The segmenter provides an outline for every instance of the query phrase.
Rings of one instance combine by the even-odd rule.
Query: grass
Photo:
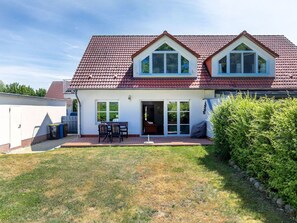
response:
[[[118,147],[110,148],[61,149],[45,153],[17,155],[6,155],[0,156],[0,222],[120,222],[229,222],[254,222],[291,222],[287,217],[273,206],[259,193],[254,191],[250,185],[225,164],[219,161],[214,157],[212,147],[200,147],[132,147],[126,148]]]

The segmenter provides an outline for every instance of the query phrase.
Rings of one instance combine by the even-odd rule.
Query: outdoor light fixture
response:
[[[128,95],[128,100],[132,101],[130,100],[132,100],[132,96],[130,95]]]

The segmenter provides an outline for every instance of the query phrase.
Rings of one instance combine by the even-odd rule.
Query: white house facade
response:
[[[98,135],[98,124],[105,122],[128,122],[129,128],[129,135],[140,136],[148,134],[166,136],[190,136],[192,126],[208,118],[207,99],[212,99],[222,95],[241,91],[255,94],[283,96],[287,92],[297,95],[297,67],[295,55],[297,55],[297,47],[283,36],[265,35],[258,35],[252,36],[245,31],[237,36],[227,35],[205,35],[172,35],[165,31],[160,36],[93,36],[86,50],[70,84],[70,89],[74,91],[79,104],[78,117],[78,133],[83,136]]]
[[[113,121],[113,119],[117,119],[117,121],[128,122],[129,124],[129,134],[139,136],[145,134],[144,128],[145,114],[148,113],[145,106],[153,108],[153,117],[148,117],[151,122],[158,123],[161,127],[161,128],[157,135],[174,136],[189,135],[192,125],[200,122],[206,119],[206,114],[203,113],[205,103],[203,99],[206,98],[214,98],[214,90],[80,90],[76,93],[81,102],[80,113],[81,117],[80,122],[81,130],[80,134],[85,135],[95,135],[98,131],[98,124],[101,122],[100,117],[100,112],[106,114],[106,119],[101,121]],[[116,109],[111,110],[108,104],[111,103],[117,103]],[[100,103],[106,103],[106,110],[100,110]],[[182,108],[181,104],[188,108]]]

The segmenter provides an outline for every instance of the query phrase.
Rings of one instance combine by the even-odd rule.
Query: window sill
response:
[[[142,78],[155,78],[153,77],[162,78],[177,78],[192,77],[196,77],[196,75],[188,73],[186,74],[187,73],[183,73],[167,74],[169,73],[165,74],[161,73],[162,74],[155,74],[150,73],[146,74],[140,74],[136,76],[133,77]]]
[[[219,74],[215,74],[211,76],[214,77],[224,77],[228,78],[229,77],[244,77],[242,78],[251,77],[275,77],[275,75],[273,74],[263,73],[259,74],[261,73],[221,73]]]

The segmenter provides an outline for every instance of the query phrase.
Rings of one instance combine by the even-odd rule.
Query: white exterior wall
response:
[[[78,90],[78,96],[81,103],[81,135],[89,135],[98,134],[98,124],[96,120],[96,100],[119,100],[119,121],[127,121],[129,126],[129,134],[135,134],[140,135],[142,126],[142,113],[141,109],[142,101],[164,101],[164,136],[167,130],[166,126],[167,120],[167,109],[166,105],[169,100],[190,100],[190,126],[206,119],[208,116],[203,114],[204,104],[204,98],[214,98],[214,90]],[[131,100],[127,99],[131,94]]]
[[[9,123],[9,105],[0,105],[0,125],[1,123],[0,132],[0,145],[8,144],[9,142]]]
[[[47,134],[47,125],[50,124],[54,123],[61,122],[61,116],[65,116],[66,115],[66,111],[65,106],[21,106],[22,128],[22,139],[26,139]]]
[[[212,138],[214,138],[213,126],[211,122],[211,117],[212,113],[216,106],[221,104],[222,100],[222,98],[212,98],[214,99],[209,99],[207,103],[206,110],[207,117],[206,121],[207,127],[207,131],[206,133],[207,137]],[[211,109],[210,107],[211,105]]]
[[[4,94],[0,93],[0,126],[1,124],[0,133],[0,146],[6,144],[10,144],[12,139],[11,132],[11,109],[18,108],[21,118],[20,122],[21,140],[24,140],[36,137],[37,136],[45,136],[47,133],[47,125],[53,123],[57,122],[61,122],[61,117],[66,115],[66,100],[61,100],[42,98],[33,97],[16,95],[10,94]]]

